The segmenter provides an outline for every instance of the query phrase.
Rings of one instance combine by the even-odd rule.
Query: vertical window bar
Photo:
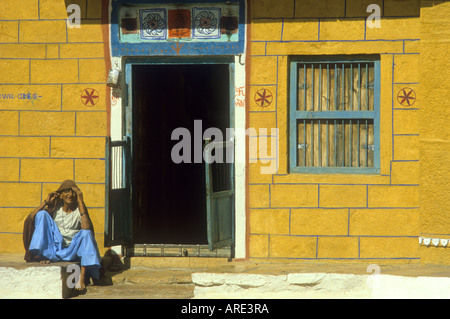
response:
[[[327,111],[329,110],[330,92],[330,73],[329,64],[327,64]]]
[[[338,110],[338,90],[337,86],[338,82],[338,68],[336,63],[335,66],[335,78],[334,85],[335,89],[334,96],[334,109],[337,110]]]
[[[121,146],[120,149],[120,169],[119,167],[120,175],[120,188],[124,188],[125,187],[125,183],[124,178],[125,178],[124,173],[124,168],[125,170],[124,163],[124,158],[123,160],[124,152],[124,146]]]
[[[353,111],[353,64],[350,64],[350,91],[349,89],[350,93],[349,97],[350,101],[350,110]]]
[[[114,171],[113,175],[114,177],[114,189],[115,189],[119,188],[117,186],[117,147],[114,147],[114,169],[113,167]]]
[[[114,189],[114,148],[115,147],[111,146],[110,155],[111,156],[110,177],[111,189]]]
[[[125,167],[124,166],[124,146],[121,146],[120,149],[120,165],[119,172],[120,180],[120,188],[124,188],[125,184],[124,177],[125,179],[124,171]]]
[[[310,148],[311,156],[311,166],[314,166],[314,121],[310,121],[311,125],[310,124],[311,138],[311,150]]]
[[[369,101],[368,97],[369,99],[368,88],[368,79],[369,81],[368,74],[368,63],[366,63],[366,81],[365,86],[366,102],[366,110],[369,110]]]
[[[113,183],[113,189],[117,189],[117,180],[116,182],[117,175],[116,171],[117,161],[117,147],[113,147],[113,161],[112,174],[113,180],[112,185]]]
[[[318,99],[319,99],[318,103],[319,111],[322,111],[322,78],[322,64],[319,64],[319,88]]]
[[[118,146],[116,149],[116,173],[115,171],[116,179],[116,188],[120,188],[120,173],[119,175],[120,169],[120,162],[119,158],[120,154],[120,150]]]
[[[314,64],[311,64],[311,111],[314,111],[314,86],[315,88],[314,81]]]
[[[118,177],[118,187],[121,188],[122,188],[122,154],[122,150],[123,146],[122,146],[118,148],[118,153],[119,151],[118,158]]]
[[[342,129],[342,154],[341,152],[342,160],[342,165],[340,166],[344,167],[345,165],[345,123],[343,119],[341,123]]]
[[[349,166],[352,167],[353,167],[352,158],[352,126],[352,120],[350,120],[349,123]]]
[[[321,129],[321,122],[322,121],[318,120],[318,141],[319,145],[318,150],[318,166],[322,166],[322,146]]]
[[[357,166],[360,167],[360,120],[357,120],[357,128],[358,132],[357,137]]]
[[[111,189],[115,189],[115,180],[114,182],[115,176],[115,147],[111,147]]]
[[[117,150],[117,183],[117,187],[120,188],[121,188],[121,147],[118,147]]]
[[[111,176],[109,177],[110,179],[111,185],[111,189],[114,189],[114,146],[111,146]]]
[[[117,156],[117,186],[118,188],[122,188],[122,175],[121,177],[122,169],[122,146],[121,146],[117,148],[118,155]]]
[[[367,168],[368,164],[368,147],[369,149],[368,142],[368,122],[369,121],[365,120],[365,127],[366,131],[365,138],[366,136],[365,146],[366,144],[365,151],[365,165]]]
[[[358,63],[358,109],[360,112],[361,108],[361,96],[362,92],[361,91],[361,65],[362,64]]]
[[[326,129],[326,165],[328,168],[329,164],[329,122],[330,121],[326,120],[326,126],[327,124]]]
[[[303,129],[304,133],[303,146],[304,146],[303,151],[304,149],[303,154],[303,166],[306,166],[306,146],[307,148],[306,139],[306,120],[303,120]]]
[[[342,66],[342,74],[341,91],[341,110],[344,111],[345,109],[345,95],[344,97],[345,91],[345,68],[343,63]]]
[[[306,110],[306,94],[307,86],[307,82],[306,75],[307,77],[306,68],[306,64],[303,65],[304,73],[304,78],[303,89],[304,87],[303,96],[303,110]]]
[[[335,159],[335,163],[334,163],[336,167],[338,166],[337,159],[337,120],[334,120],[334,151]]]

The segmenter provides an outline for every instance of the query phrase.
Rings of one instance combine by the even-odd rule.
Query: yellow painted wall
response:
[[[419,141],[420,163],[420,231],[423,236],[428,236],[432,238],[449,237],[441,234],[449,234],[450,226],[449,210],[448,205],[450,198],[450,171],[448,163],[450,162],[450,136],[449,123],[450,113],[447,101],[440,95],[450,93],[450,63],[448,58],[450,50],[450,2],[444,1],[423,1],[421,12],[421,39],[420,48],[421,52],[419,66],[421,99],[420,100],[421,108],[419,114],[420,119],[419,124],[420,137]],[[426,263],[443,264],[450,264],[450,249],[441,246],[435,247],[431,244],[429,247],[422,245],[420,249],[421,260]]]
[[[251,163],[249,170],[249,238],[250,258],[277,258],[380,261],[397,263],[426,262],[449,263],[449,248],[419,246],[419,236],[426,234],[440,234],[441,238],[450,238],[448,203],[449,158],[448,109],[441,94],[449,91],[448,80],[449,25],[450,5],[416,0],[356,1],[346,0],[297,1],[283,0],[275,2],[254,0],[252,4],[251,27],[250,127],[279,127],[279,169],[276,175],[260,174],[261,163]],[[380,147],[381,171],[380,175],[306,174],[290,173],[288,168],[289,138],[287,129],[289,109],[289,57],[299,55],[339,55],[344,54],[380,54],[381,64]],[[366,7],[374,2],[382,8],[381,28],[368,28],[366,24]],[[404,86],[414,89],[418,98],[415,104],[410,107],[401,106],[395,97]],[[266,88],[275,95],[273,104],[265,108],[258,107],[253,97],[256,91]],[[432,18],[437,12],[439,19]]]
[[[443,1],[393,0],[277,0],[251,0],[249,111],[249,126],[256,128],[279,128],[278,173],[272,175],[260,174],[260,168],[266,164],[249,163],[249,258],[349,260],[434,263],[450,264],[449,248],[419,245],[418,236],[450,237],[448,202],[449,159],[448,108],[443,102],[448,91],[450,3]],[[69,29],[66,24],[66,0],[1,0],[0,8],[0,253],[22,253],[22,226],[25,218],[64,178],[74,179],[82,189],[96,229],[96,239],[103,250],[104,212],[104,137],[107,133],[105,56],[99,0],[70,0],[81,6],[82,21],[80,29]],[[289,85],[288,57],[298,55],[335,55],[340,54],[381,54],[381,175],[341,175],[291,174],[288,170],[288,134],[287,130]],[[383,14],[380,30],[367,28],[365,21],[368,4],[380,4]],[[404,108],[396,102],[396,93],[406,85],[416,91],[417,101],[413,107]],[[253,98],[260,89],[268,89],[275,95],[272,104],[262,110]],[[88,87],[97,90],[100,99],[93,107],[82,104],[82,91]],[[19,94],[30,94],[31,99],[18,99]]]
[[[95,228],[97,242],[103,254],[105,162],[105,137],[107,133],[106,92],[106,72],[101,17],[101,1],[94,0],[70,1],[81,6],[81,28],[67,28],[66,0],[26,0],[22,1],[2,0],[0,4],[0,199],[0,253],[24,253],[22,241],[23,222],[27,215],[44,200],[49,192],[56,190],[64,179],[73,179],[82,190]],[[98,90],[99,98],[95,105],[86,106],[82,101],[82,91],[87,88]],[[29,94],[32,99],[19,99],[19,94]]]

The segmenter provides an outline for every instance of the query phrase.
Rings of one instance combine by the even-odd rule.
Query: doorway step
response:
[[[191,270],[180,268],[158,267],[151,267],[135,266],[128,269],[116,272],[108,272],[106,275],[112,279],[112,284],[104,286],[88,286],[86,294],[75,297],[75,299],[188,299],[193,297],[194,285],[191,278]]]
[[[87,294],[76,297],[78,299],[113,299],[117,298],[124,299],[189,299],[194,297],[194,292],[195,286],[192,280],[192,274],[198,272],[213,271],[217,272],[224,271],[233,271],[236,265],[227,258],[167,257],[126,257],[122,259],[123,263],[123,269],[115,271],[107,271],[105,275],[112,279],[111,285],[105,286],[88,286]]]

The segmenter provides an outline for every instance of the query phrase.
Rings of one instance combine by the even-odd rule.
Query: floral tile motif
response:
[[[199,39],[219,39],[221,36],[220,26],[221,10],[220,8],[193,8],[192,13],[193,37]]]
[[[141,38],[149,40],[163,40],[167,39],[167,13],[166,9],[149,9],[145,10],[140,10]]]

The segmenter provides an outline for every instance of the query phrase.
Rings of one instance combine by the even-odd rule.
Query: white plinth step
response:
[[[34,263],[27,263],[26,266],[18,267],[0,267],[0,299],[16,298],[25,299],[56,299],[69,298],[74,296],[76,292],[67,286],[67,279],[72,273],[67,272],[68,263],[58,263],[46,265],[42,265]]]
[[[358,298],[362,299],[373,298],[390,299],[401,298],[446,299],[450,298],[450,277],[414,277],[387,275],[365,275],[322,273],[294,273],[283,275],[240,274],[230,273],[192,273],[192,280],[195,285],[194,292],[194,298],[224,299],[229,298],[249,298],[253,299],[264,298],[324,298],[328,299],[335,298]]]

